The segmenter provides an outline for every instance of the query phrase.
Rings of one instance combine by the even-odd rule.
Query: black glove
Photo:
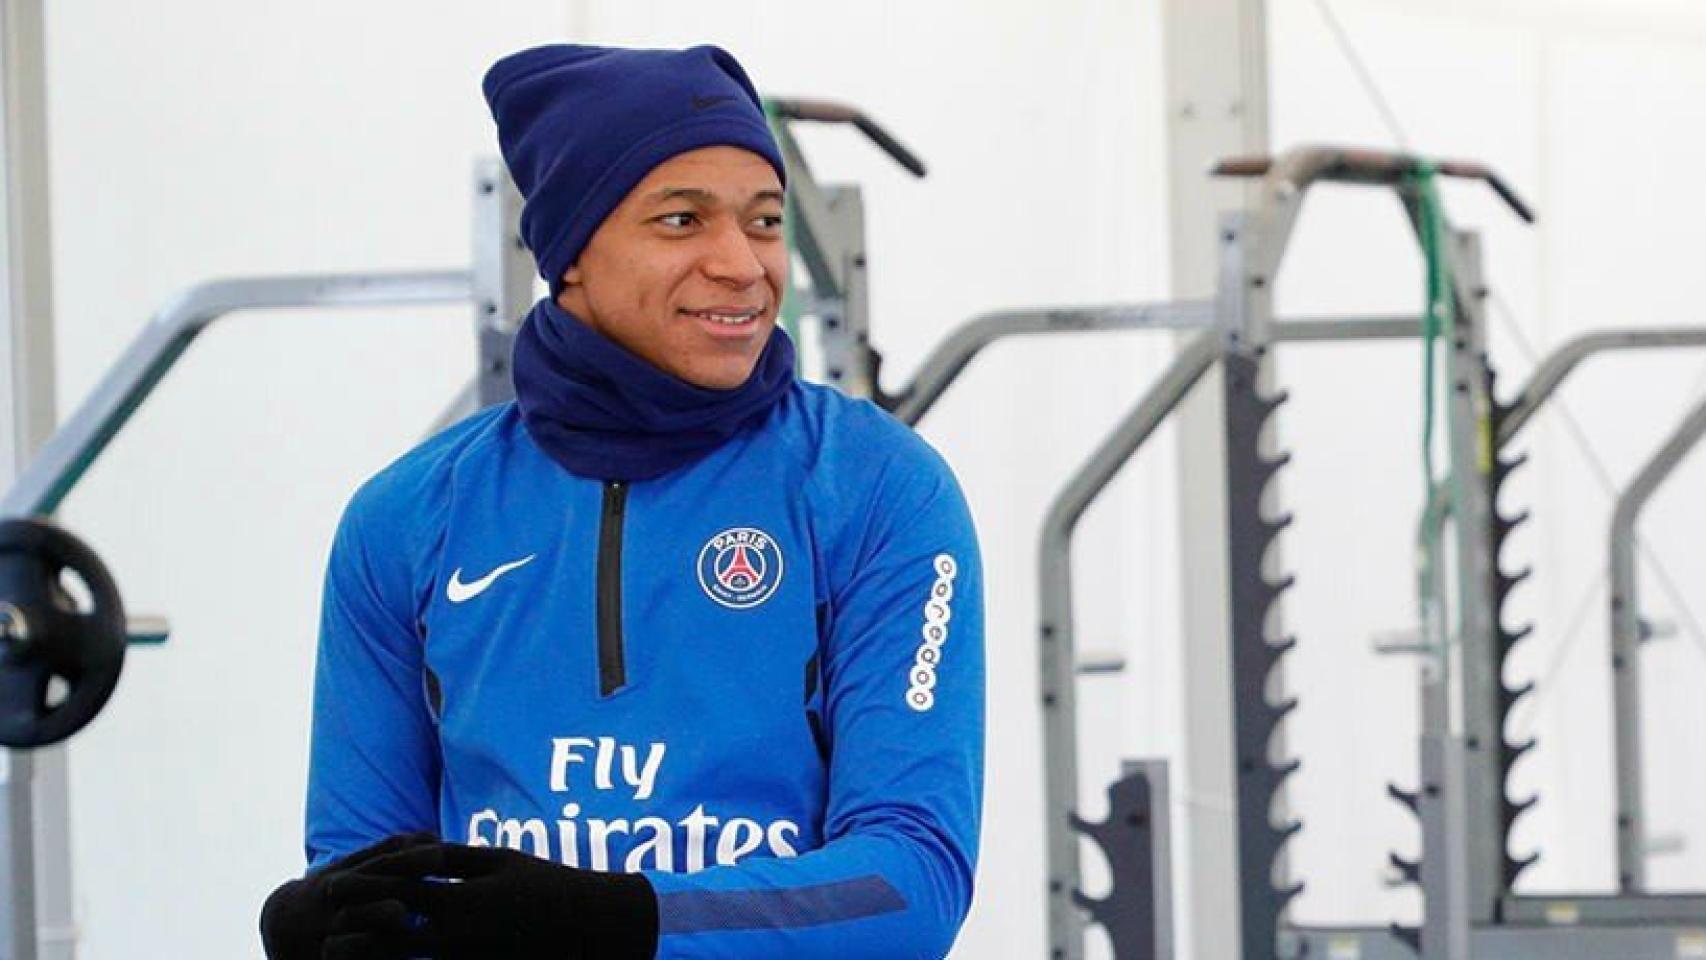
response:
[[[415,849],[436,847],[440,841],[434,834],[418,833],[392,837],[336,861],[308,877],[285,882],[268,897],[259,919],[265,953],[269,960],[322,960],[326,944],[348,936],[344,930],[357,926],[365,933],[384,928],[399,933],[409,928],[412,920],[400,902],[336,906],[327,897],[328,886],[338,878],[358,875],[365,867],[387,856]]]
[[[650,883],[641,875],[604,873],[563,866],[510,849],[442,843],[394,850],[328,882],[327,899],[345,910],[337,924],[343,933],[335,947],[329,940],[324,960],[376,956],[432,957],[441,960],[654,960],[658,938],[658,904]],[[399,915],[418,914],[425,924],[398,924]]]

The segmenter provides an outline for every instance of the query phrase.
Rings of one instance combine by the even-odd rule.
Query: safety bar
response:
[[[1642,758],[1639,655],[1644,638],[1637,592],[1635,523],[1655,491],[1706,434],[1706,398],[1696,405],[1618,497],[1610,529],[1610,618],[1612,655],[1615,764],[1618,801],[1616,819],[1620,889],[1628,893],[1644,892],[1646,850]]]
[[[1079,876],[1078,836],[1070,829],[1070,815],[1076,812],[1077,798],[1075,663],[1076,658],[1072,611],[1071,537],[1084,511],[1218,358],[1221,348],[1218,336],[1212,330],[1196,336],[1084,464],[1050,505],[1039,545],[1041,624],[1040,629],[1041,681],[1044,727],[1050,928],[1054,937],[1083,938],[1084,923],[1071,897]]]
[[[235,278],[198,284],[173,300],[153,318],[74,414],[54,432],[0,502],[0,516],[46,515],[53,513],[113,438],[197,337],[221,317],[239,310],[297,307],[383,306],[467,302],[473,297],[471,273],[464,271],[431,271],[406,273],[309,275],[289,277]]]
[[[923,178],[927,173],[926,166],[920,158],[874,120],[857,108],[833,101],[801,98],[768,98],[766,102],[772,115],[786,121],[850,123],[899,164],[916,177]]]
[[[1213,301],[1183,301],[1174,303],[1117,305],[1077,308],[1054,308],[999,312],[978,317],[955,330],[925,360],[911,382],[892,395],[892,411],[901,421],[915,426],[979,353],[1001,339],[1018,335],[1158,329],[1202,329],[1215,324]],[[1420,335],[1421,319],[1411,316],[1357,318],[1291,319],[1276,321],[1271,331],[1274,340],[1295,342],[1414,338]]]
[[[1520,390],[1501,423],[1498,439],[1499,446],[1509,443],[1579,364],[1595,354],[1616,350],[1686,347],[1706,347],[1706,326],[1625,330],[1585,334],[1569,340],[1543,359]]]
[[[954,330],[926,359],[910,383],[895,393],[894,415],[907,424],[917,424],[978,353],[995,342],[1011,336],[1049,333],[1094,332],[1152,329],[1201,329],[1214,324],[1214,303],[1210,301],[1185,301],[1173,303],[1116,305],[1027,309],[996,312],[977,317]]]

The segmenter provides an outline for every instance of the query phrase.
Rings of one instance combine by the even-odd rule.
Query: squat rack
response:
[[[909,384],[889,394],[881,387],[865,311],[828,308],[818,314],[831,378],[850,393],[870,396],[910,425],[918,422],[981,351],[1012,336],[1113,331],[1198,331],[1051,503],[1039,543],[1041,697],[1044,715],[1050,960],[1080,959],[1087,923],[1102,924],[1120,958],[1171,955],[1165,762],[1131,761],[1110,789],[1111,813],[1103,824],[1086,823],[1077,811],[1075,678],[1120,669],[1120,664],[1076,654],[1072,622],[1071,537],[1085,508],[1216,363],[1222,364],[1231,597],[1228,602],[1238,763],[1239,873],[1260,878],[1281,867],[1281,846],[1302,824],[1274,824],[1267,816],[1297,762],[1274,763],[1267,750],[1294,700],[1270,702],[1266,690],[1274,668],[1295,640],[1268,638],[1265,623],[1291,581],[1269,568],[1268,551],[1291,518],[1269,516],[1263,504],[1268,482],[1286,462],[1266,449],[1265,430],[1285,396],[1264,389],[1269,348],[1288,342],[1414,339],[1423,331],[1419,317],[1275,319],[1269,291],[1306,192],[1316,182],[1352,183],[1393,190],[1417,226],[1416,159],[1405,155],[1314,146],[1278,158],[1227,162],[1216,174],[1263,178],[1256,209],[1222,216],[1219,289],[1215,300],[998,311],[959,325],[929,354]],[[1510,885],[1533,858],[1518,861],[1507,853],[1510,823],[1533,802],[1512,803],[1504,790],[1510,767],[1532,744],[1508,744],[1501,730],[1513,703],[1530,688],[1508,689],[1499,678],[1510,647],[1526,633],[1505,630],[1498,609],[1525,574],[1506,574],[1497,565],[1503,540],[1522,519],[1497,512],[1497,490],[1519,461],[1497,459],[1474,485],[1455,550],[1463,628],[1452,650],[1427,650],[1422,677],[1421,786],[1414,793],[1388,788],[1422,820],[1425,856],[1412,862],[1393,854],[1393,864],[1423,891],[1427,914],[1422,929],[1306,928],[1285,922],[1285,907],[1302,885],[1247,883],[1239,899],[1242,957],[1591,957],[1611,951],[1633,958],[1670,958],[1706,911],[1706,899],[1690,896],[1569,897],[1573,926],[1556,927],[1558,898],[1516,897]],[[1478,464],[1482,430],[1494,432],[1501,451],[1583,359],[1606,351],[1706,346],[1706,328],[1635,329],[1589,334],[1567,343],[1543,360],[1513,402],[1498,404],[1486,350],[1479,240],[1472,232],[1451,231],[1447,252],[1456,284],[1457,341],[1447,346],[1457,425],[1449,440],[1464,463]],[[843,275],[865,284],[861,218],[795,218],[821,249],[846,251]],[[1079,834],[1090,836],[1106,853],[1115,885],[1108,897],[1091,900],[1078,887]],[[1649,493],[1706,429],[1706,411],[1696,410],[1636,485]],[[1526,221],[1533,214],[1503,181],[1479,163],[1435,163],[1442,175],[1482,180]],[[1636,707],[1623,681],[1617,710],[1620,743]],[[1461,729],[1450,728],[1453,668],[1461,684]],[[838,204],[857,200],[857,187],[831,187]],[[1632,526],[1635,488],[1616,528]],[[1424,522],[1444,525],[1450,514],[1436,509]]]
[[[1285,398],[1261,388],[1269,347],[1288,341],[1415,337],[1421,329],[1416,318],[1317,322],[1274,320],[1268,292],[1306,189],[1323,180],[1392,188],[1418,225],[1414,157],[1366,151],[1303,147],[1276,160],[1222,163],[1219,175],[1262,176],[1261,203],[1251,212],[1223,216],[1218,326],[1192,341],[1054,501],[1039,554],[1043,608],[1039,636],[1048,766],[1050,958],[1081,958],[1085,915],[1105,927],[1118,957],[1165,956],[1171,947],[1154,878],[1167,876],[1166,864],[1134,863],[1133,836],[1160,814],[1152,792],[1132,789],[1133,769],[1110,789],[1112,811],[1104,824],[1087,824],[1075,815],[1076,749],[1072,703],[1075,674],[1085,672],[1072,651],[1069,535],[1080,513],[1214,361],[1224,365],[1230,635],[1236,711],[1239,873],[1248,877],[1240,896],[1241,956],[1248,958],[1321,956],[1462,958],[1475,957],[1674,957],[1706,913],[1706,898],[1694,896],[1569,898],[1572,927],[1555,927],[1558,899],[1517,897],[1509,888],[1526,864],[1507,854],[1509,825],[1531,802],[1511,803],[1504,787],[1511,763],[1533,744],[1507,744],[1501,730],[1512,703],[1530,688],[1508,689],[1499,678],[1506,654],[1525,633],[1506,630],[1498,610],[1524,574],[1508,575],[1498,566],[1499,546],[1520,520],[1497,512],[1497,490],[1518,461],[1503,459],[1482,466],[1457,524],[1455,553],[1462,628],[1453,648],[1424,650],[1420,787],[1414,794],[1391,788],[1422,819],[1424,855],[1417,863],[1393,857],[1408,879],[1424,887],[1425,917],[1421,930],[1302,928],[1284,922],[1285,907],[1302,884],[1262,882],[1283,867],[1279,848],[1302,824],[1272,822],[1273,803],[1298,761],[1276,762],[1268,755],[1275,731],[1296,700],[1269,700],[1270,674],[1295,641],[1266,636],[1268,615],[1292,580],[1269,568],[1268,551],[1291,517],[1266,512],[1263,492],[1286,460],[1263,451],[1263,430]],[[1453,268],[1458,339],[1446,346],[1455,415],[1450,441],[1462,463],[1479,464],[1484,431],[1507,443],[1581,359],[1605,350],[1706,346],[1706,328],[1634,330],[1589,335],[1567,344],[1542,363],[1513,404],[1497,405],[1485,346],[1479,242],[1473,233],[1452,231],[1447,253]],[[1633,514],[1665,474],[1706,431],[1706,405],[1696,408],[1626,493],[1614,522],[1613,557],[1631,554]],[[1077,889],[1077,833],[1087,833],[1108,855],[1115,886],[1107,897],[1092,901]],[[1440,173],[1484,180],[1525,220],[1528,210],[1495,175],[1476,164],[1439,163]],[[1618,724],[1621,744],[1634,712],[1631,656],[1620,666]],[[1632,608],[1632,590],[1620,588],[1621,608]],[[1444,523],[1447,514],[1436,509],[1425,522]]]

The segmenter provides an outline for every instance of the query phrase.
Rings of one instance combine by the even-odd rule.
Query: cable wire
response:
[[[1609,573],[1602,570],[1590,589],[1582,593],[1563,634],[1544,670],[1538,677],[1532,697],[1527,701],[1522,717],[1516,724],[1519,728],[1516,739],[1520,741],[1535,728],[1543,705],[1554,688],[1553,682],[1572,649],[1589,614],[1608,587]]]
[[[1346,58],[1400,149],[1406,153],[1412,152],[1409,139],[1397,116],[1375,81],[1373,75],[1358,53],[1346,30],[1326,0],[1315,0],[1315,5],[1332,33],[1341,51]]]

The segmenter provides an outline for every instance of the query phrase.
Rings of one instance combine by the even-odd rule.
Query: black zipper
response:
[[[601,696],[608,696],[625,686],[626,676],[622,624],[622,545],[624,518],[628,487],[623,481],[609,481],[604,484],[598,555],[596,613],[600,686]]]

